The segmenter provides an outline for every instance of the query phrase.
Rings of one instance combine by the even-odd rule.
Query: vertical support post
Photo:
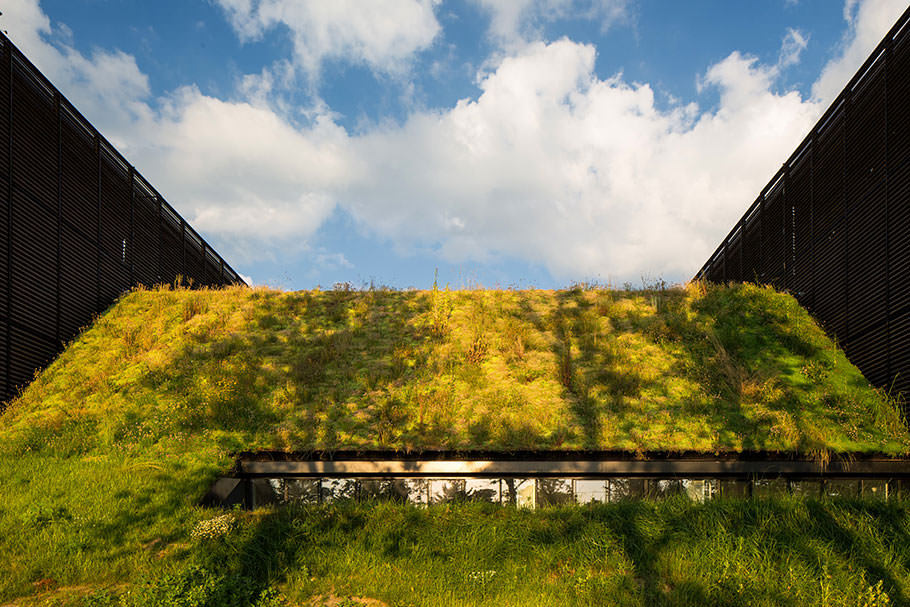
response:
[[[135,282],[133,257],[134,259],[133,251],[135,238],[134,237],[135,192],[134,182],[135,176],[135,169],[131,164],[128,170],[130,215],[129,235],[125,252],[126,259],[129,264],[129,284],[131,289],[134,286]]]
[[[892,57],[893,38],[888,38],[883,60],[884,98],[883,106],[884,110],[884,152],[885,164],[884,187],[884,208],[885,220],[884,224],[885,278],[885,313],[886,333],[885,337],[886,361],[886,378],[891,386],[892,380],[891,321],[891,288],[890,239],[890,221],[889,190],[890,164],[889,129],[889,67]]]
[[[739,282],[745,282],[746,278],[745,274],[744,261],[745,237],[745,217],[742,217],[740,221],[739,239],[740,243],[739,250]]]
[[[156,191],[155,198],[157,206],[157,236],[156,241],[157,245],[157,258],[156,262],[157,272],[157,279],[160,284],[164,275],[163,248],[163,220],[162,201],[160,196]]]
[[[181,229],[181,235],[180,239],[181,245],[181,273],[183,277],[184,283],[188,282],[186,272],[186,225],[185,220],[181,217],[180,225]]]
[[[101,248],[102,226],[102,164],[100,136],[97,132],[94,134],[97,169],[97,219],[96,242],[96,311],[99,313],[103,311],[102,305],[101,286],[102,282],[101,271],[101,263],[102,253]]]
[[[55,92],[54,99],[57,127],[57,217],[55,273],[55,340],[59,348],[62,342],[61,327],[61,275],[62,269],[61,265],[62,225],[62,130],[61,97],[59,92]]]
[[[850,245],[849,202],[847,194],[847,131],[850,117],[851,95],[849,88],[845,90],[843,112],[843,125],[841,133],[842,155],[842,185],[843,215],[844,262],[843,273],[845,322],[843,339],[838,339],[845,345],[845,350],[851,346],[850,333],[850,283],[849,279],[850,267]]]
[[[249,510],[254,510],[256,506],[255,501],[255,492],[252,478],[246,477],[242,481],[244,493],[244,507]]]
[[[727,257],[728,249],[727,251],[728,240],[728,236],[726,236],[722,244],[722,279],[725,284],[728,280],[727,265]]]
[[[11,324],[10,320],[12,311],[12,247],[13,203],[12,194],[13,172],[13,128],[12,124],[13,104],[13,49],[8,39],[3,39],[7,57],[7,76],[9,80],[7,123],[8,133],[7,150],[8,154],[6,203],[7,223],[6,244],[7,251],[6,274],[6,317],[5,321],[6,326],[4,350],[5,354],[5,375],[4,398],[12,396],[14,384],[11,375]]]
[[[815,152],[818,142],[817,131],[813,130],[809,150],[810,175],[809,182],[809,240],[810,244],[809,251],[809,273],[810,295],[808,299],[808,308],[811,312],[814,308],[814,299],[816,279],[815,272],[815,241],[814,222],[815,196]]]

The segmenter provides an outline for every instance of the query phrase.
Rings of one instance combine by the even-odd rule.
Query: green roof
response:
[[[868,383],[793,297],[754,285],[715,286],[696,283],[683,288],[636,291],[576,288],[567,290],[281,291],[260,288],[138,290],[126,295],[89,328],[7,408],[0,432],[5,451],[27,449],[36,439],[83,452],[169,452],[186,448],[187,441],[223,452],[256,449],[302,450],[321,449],[598,449],[696,451],[907,452],[910,439],[895,405]]]

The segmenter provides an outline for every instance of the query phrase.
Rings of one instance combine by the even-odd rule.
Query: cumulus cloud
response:
[[[845,0],[844,17],[848,24],[848,28],[842,41],[839,55],[827,64],[812,89],[813,96],[824,104],[830,104],[900,16],[907,8],[906,0]]]
[[[538,29],[542,24],[570,17],[581,18],[598,22],[604,31],[616,23],[629,19],[631,0],[474,0],[490,14],[489,34],[495,39],[509,46],[520,43],[528,39],[537,39],[540,33]]]
[[[364,64],[377,71],[385,73],[399,73],[406,67],[412,55],[430,45],[441,28],[433,12],[437,0],[391,0],[362,2],[358,0],[303,0],[292,2],[281,0],[216,0],[226,13],[238,34],[244,39],[254,40],[280,25],[286,26],[292,35],[297,63],[308,73],[317,74],[323,59],[341,59],[355,63]]]
[[[684,276],[709,254],[719,233],[727,228],[813,122],[820,108],[792,93],[781,95],[770,92],[774,71],[736,52],[706,72],[705,85],[720,88],[721,104],[715,112],[701,112],[693,105],[662,111],[656,107],[650,86],[628,84],[619,76],[602,81],[594,74],[595,48],[563,40],[529,45],[521,54],[510,57],[480,83],[482,94],[475,100],[463,100],[449,111],[414,114],[402,128],[376,131],[351,141],[356,157],[369,160],[367,174],[342,198],[342,204],[371,229],[391,239],[440,245],[441,254],[452,260],[483,259],[501,253],[544,264],[558,277],[603,275],[634,277],[644,273]]]

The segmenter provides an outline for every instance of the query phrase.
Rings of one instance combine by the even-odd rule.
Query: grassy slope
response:
[[[235,448],[583,448],[731,450],[749,449],[907,452],[910,443],[894,407],[875,392],[791,297],[748,285],[632,293],[606,291],[310,292],[286,293],[263,290],[189,291],[141,291],[127,296],[61,356],[4,415],[7,437],[25,451],[34,440],[58,439],[83,450],[110,449],[171,450],[202,435],[209,443]]]
[[[754,286],[624,294],[605,291],[286,293],[258,290],[133,292],[78,339],[0,418],[0,554],[17,557],[0,559],[0,601],[48,587],[133,582],[139,577],[185,566],[221,553],[190,535],[197,522],[213,515],[194,505],[212,479],[230,465],[230,451],[247,448],[380,447],[594,447],[695,449],[876,450],[906,453],[908,438],[892,406],[872,389],[792,299]],[[324,584],[306,585],[300,563],[274,564],[270,552],[291,549],[267,534],[278,514],[247,520],[244,533],[264,539],[230,548],[221,566],[275,583],[294,578],[293,593],[323,592],[357,562],[362,593],[378,569],[361,569],[370,562],[383,563],[395,550],[365,538],[361,553],[348,552],[347,532],[330,532],[325,558]],[[884,557],[849,563],[857,569],[835,584],[859,593],[858,571],[888,582],[891,594],[904,586],[906,555],[889,556],[890,542],[903,541],[910,516],[897,505],[894,527],[878,534]],[[660,558],[673,567],[665,542],[634,550],[630,584],[654,583]],[[715,542],[746,567],[762,554],[741,554],[725,537],[748,532],[745,526],[704,539],[703,547]],[[571,576],[509,591],[516,601],[538,591],[559,597]],[[449,522],[470,532],[489,518],[468,513]],[[533,558],[508,552],[503,567],[533,567]],[[530,530],[550,525],[546,514],[529,515]],[[433,524],[429,524],[422,554],[433,554]],[[858,516],[880,517],[874,506],[858,506]],[[436,562],[420,576],[442,575],[446,568]],[[402,585],[382,596],[402,596]],[[827,532],[820,526],[817,541],[824,543]],[[529,531],[532,546],[543,537]],[[824,507],[817,516],[838,516]]]

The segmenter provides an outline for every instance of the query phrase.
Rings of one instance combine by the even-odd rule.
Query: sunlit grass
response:
[[[8,439],[27,452],[32,435],[73,444],[76,450],[150,448],[205,431],[239,447],[300,450],[354,448],[528,448],[662,450],[907,451],[907,434],[894,405],[873,389],[791,297],[754,285],[719,287],[692,285],[685,289],[624,292],[580,288],[566,291],[330,291],[290,292],[237,288],[217,291],[143,290],[129,294],[85,333],[10,406],[4,418]]]

